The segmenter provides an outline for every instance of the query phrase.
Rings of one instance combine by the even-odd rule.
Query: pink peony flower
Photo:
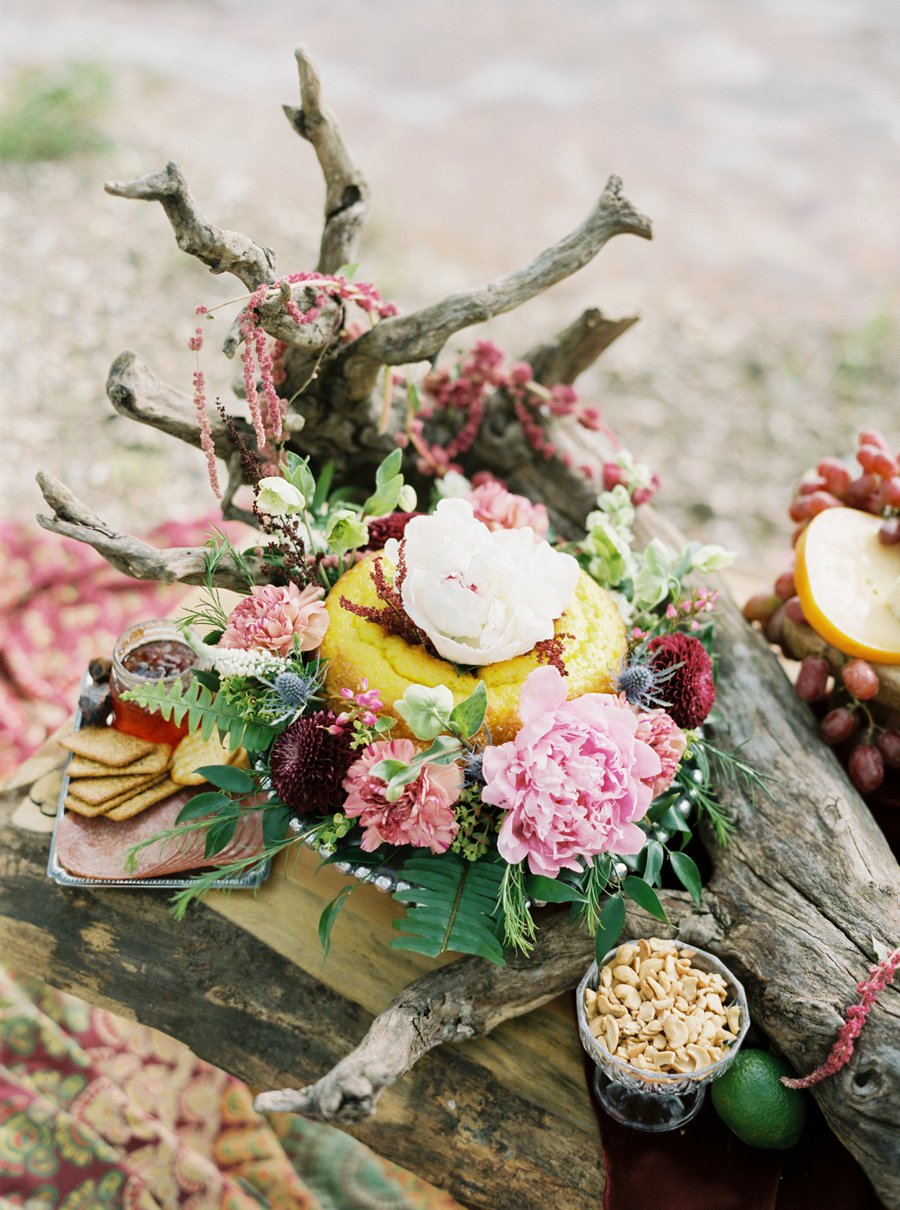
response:
[[[283,588],[270,585],[253,587],[249,596],[245,597],[230,613],[226,630],[219,643],[221,647],[273,653],[280,656],[289,656],[294,649],[294,637],[298,636],[300,651],[311,651],[320,645],[329,624],[329,618],[322,600],[324,588],[309,585],[301,591],[292,583]]]
[[[661,765],[661,772],[649,781],[653,798],[657,797],[668,790],[674,780],[680,761],[686,749],[687,743],[684,733],[665,710],[657,709],[649,712],[637,711],[638,724],[635,733],[637,738],[651,747],[660,759]]]
[[[389,741],[377,741],[369,745],[349,769],[342,785],[348,796],[342,809],[351,818],[358,817],[365,830],[361,845],[364,850],[372,851],[383,843],[429,848],[436,853],[445,852],[457,834],[458,826],[453,809],[463,784],[463,774],[458,765],[426,764],[415,781],[404,788],[401,797],[393,803],[385,798],[386,783],[370,775],[371,768],[382,760],[391,759],[408,763],[419,750],[408,738]]]
[[[483,523],[491,530],[531,527],[538,539],[546,538],[549,528],[548,514],[545,505],[533,503],[525,497],[512,493],[498,480],[487,474],[475,475],[473,488],[467,497],[473,508],[475,518]]]
[[[555,877],[562,868],[580,870],[579,857],[589,858],[604,852],[631,854],[640,851],[647,837],[637,825],[652,801],[651,781],[661,774],[661,758],[636,733],[638,721],[631,709],[612,695],[588,694],[567,703],[564,678],[553,666],[541,666],[529,674],[520,692],[519,712],[523,725],[513,741],[484,749],[482,800],[508,811],[498,838],[498,852],[512,864],[527,859],[531,873]]]

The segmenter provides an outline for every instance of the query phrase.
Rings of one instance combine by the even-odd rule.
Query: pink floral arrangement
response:
[[[197,727],[218,711],[220,729],[255,755],[251,770],[227,767],[201,805],[211,812],[196,825],[215,828],[225,844],[244,802],[258,804],[261,790],[271,795],[263,830],[270,856],[300,839],[353,869],[390,867],[408,911],[392,944],[434,955],[450,948],[502,962],[505,948],[527,951],[534,931],[533,902],[568,902],[607,949],[615,940],[603,922],[604,905],[616,900],[612,920],[624,921],[626,896],[665,919],[656,889],[668,875],[699,896],[701,875],[687,851],[689,808],[705,809],[724,839],[728,821],[713,813],[714,791],[708,777],[716,756],[704,756],[701,794],[687,760],[706,743],[697,731],[716,699],[709,645],[713,595],[681,583],[689,573],[716,570],[725,552],[715,547],[636,551],[631,530],[636,497],[649,474],[620,453],[617,465],[630,479],[600,496],[580,541],[551,544],[548,512],[490,475],[449,471],[428,512],[404,480],[399,448],[379,467],[372,497],[319,490],[308,463],[289,456],[279,475],[259,475],[254,510],[265,519],[283,585],[254,586],[230,612],[207,608],[222,636],[197,646],[206,668],[202,682],[163,704]],[[586,577],[601,585],[621,641],[598,651],[607,692],[574,692],[566,664],[585,601],[602,598]],[[481,346],[465,383],[437,376],[430,391],[450,407],[493,388],[521,389],[533,403],[544,398],[516,365],[506,370],[488,346]],[[378,627],[377,645],[391,663],[408,647],[427,651],[430,662],[408,660],[403,668],[422,668],[422,684],[394,665],[393,694],[354,649],[353,635]],[[524,658],[533,662],[510,712],[490,700],[493,667]],[[565,391],[556,391],[547,407],[574,407]],[[499,714],[506,720],[502,743],[489,732]]]
[[[284,657],[292,652],[296,643],[300,651],[309,652],[319,647],[329,624],[329,618],[323,602],[324,588],[308,585],[301,590],[293,582],[283,587],[270,585],[254,586],[248,595],[228,614],[227,627],[218,645],[222,648],[271,653]]]
[[[510,863],[526,860],[532,873],[556,877],[562,869],[580,870],[580,859],[605,853],[636,854],[644,846],[646,835],[635,823],[643,817],[652,799],[651,782],[661,774],[661,760],[650,745],[637,738],[638,719],[630,708],[611,695],[588,694],[567,703],[565,681],[557,669],[549,666],[533,670],[522,687],[519,705],[522,728],[512,742],[484,749],[482,800],[507,812],[497,840],[498,853]]]
[[[453,809],[463,785],[462,772],[458,765],[423,764],[414,781],[404,787],[402,794],[394,801],[387,800],[385,780],[372,776],[372,770],[381,760],[394,760],[408,764],[418,752],[416,745],[408,739],[377,741],[366,748],[362,756],[350,766],[342,786],[347,794],[342,810],[349,818],[358,818],[364,830],[361,846],[364,851],[371,851],[382,845],[410,845],[437,853],[445,853],[457,834],[458,826]]]

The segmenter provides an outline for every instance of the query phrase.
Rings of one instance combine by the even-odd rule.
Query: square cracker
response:
[[[131,762],[125,766],[114,767],[86,757],[73,755],[68,767],[68,773],[71,778],[90,777],[108,777],[126,775],[162,774],[167,770],[171,762],[171,746],[163,744],[155,744],[152,752]]]
[[[183,788],[167,777],[155,786],[127,799],[119,805],[105,812],[106,817],[117,821],[129,819],[151,806],[177,792]]]
[[[136,792],[146,789],[159,780],[159,775],[151,774],[138,774],[90,778],[70,778],[69,792],[82,801],[92,805],[100,805],[120,797],[127,792]]]
[[[142,788],[124,790],[112,798],[96,804],[88,803],[77,795],[69,792],[65,804],[78,813],[86,815],[104,814],[135,796],[160,784],[165,778],[164,774],[145,781]]]
[[[117,768],[127,765],[133,761],[152,752],[155,746],[152,742],[143,740],[119,731],[111,727],[86,727],[61,738],[58,742],[64,748],[79,756],[83,756]]]
[[[64,804],[66,809],[80,815],[91,818],[103,815],[107,809],[108,804],[91,805],[70,794],[66,798]]]

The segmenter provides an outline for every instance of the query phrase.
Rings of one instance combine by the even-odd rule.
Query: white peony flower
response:
[[[464,666],[481,665],[507,660],[530,651],[538,642],[553,637],[555,620],[563,614],[575,591],[580,569],[574,557],[553,550],[546,541],[537,541],[531,528],[492,531],[474,518],[472,507],[466,500],[448,499],[440,501],[434,514],[412,519],[404,530],[404,548],[407,573],[400,591],[404,606],[412,621],[426,633],[441,657]],[[393,539],[385,548],[385,556],[396,563],[400,545]]]
[[[256,505],[260,512],[269,516],[279,516],[295,514],[302,512],[306,503],[303,494],[294,486],[281,477],[272,476],[259,479],[257,488]]]

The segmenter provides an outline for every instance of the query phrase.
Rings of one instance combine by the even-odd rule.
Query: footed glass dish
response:
[[[708,1085],[726,1071],[739,1051],[749,1027],[749,1015],[744,988],[727,967],[712,954],[685,943],[683,947],[691,952],[691,965],[696,969],[721,974],[728,987],[727,1007],[735,1005],[741,1009],[741,1020],[736,1040],[729,1046],[722,1058],[691,1073],[653,1073],[609,1052],[590,1030],[584,996],[585,988],[597,989],[599,968],[597,962],[592,963],[577,988],[577,1014],[580,1038],[587,1053],[594,1063],[593,1088],[602,1107],[616,1121],[641,1131],[662,1132],[676,1129],[688,1123],[700,1110]],[[619,948],[618,944],[604,958],[599,967],[607,965]],[[619,943],[638,945],[637,941]]]

